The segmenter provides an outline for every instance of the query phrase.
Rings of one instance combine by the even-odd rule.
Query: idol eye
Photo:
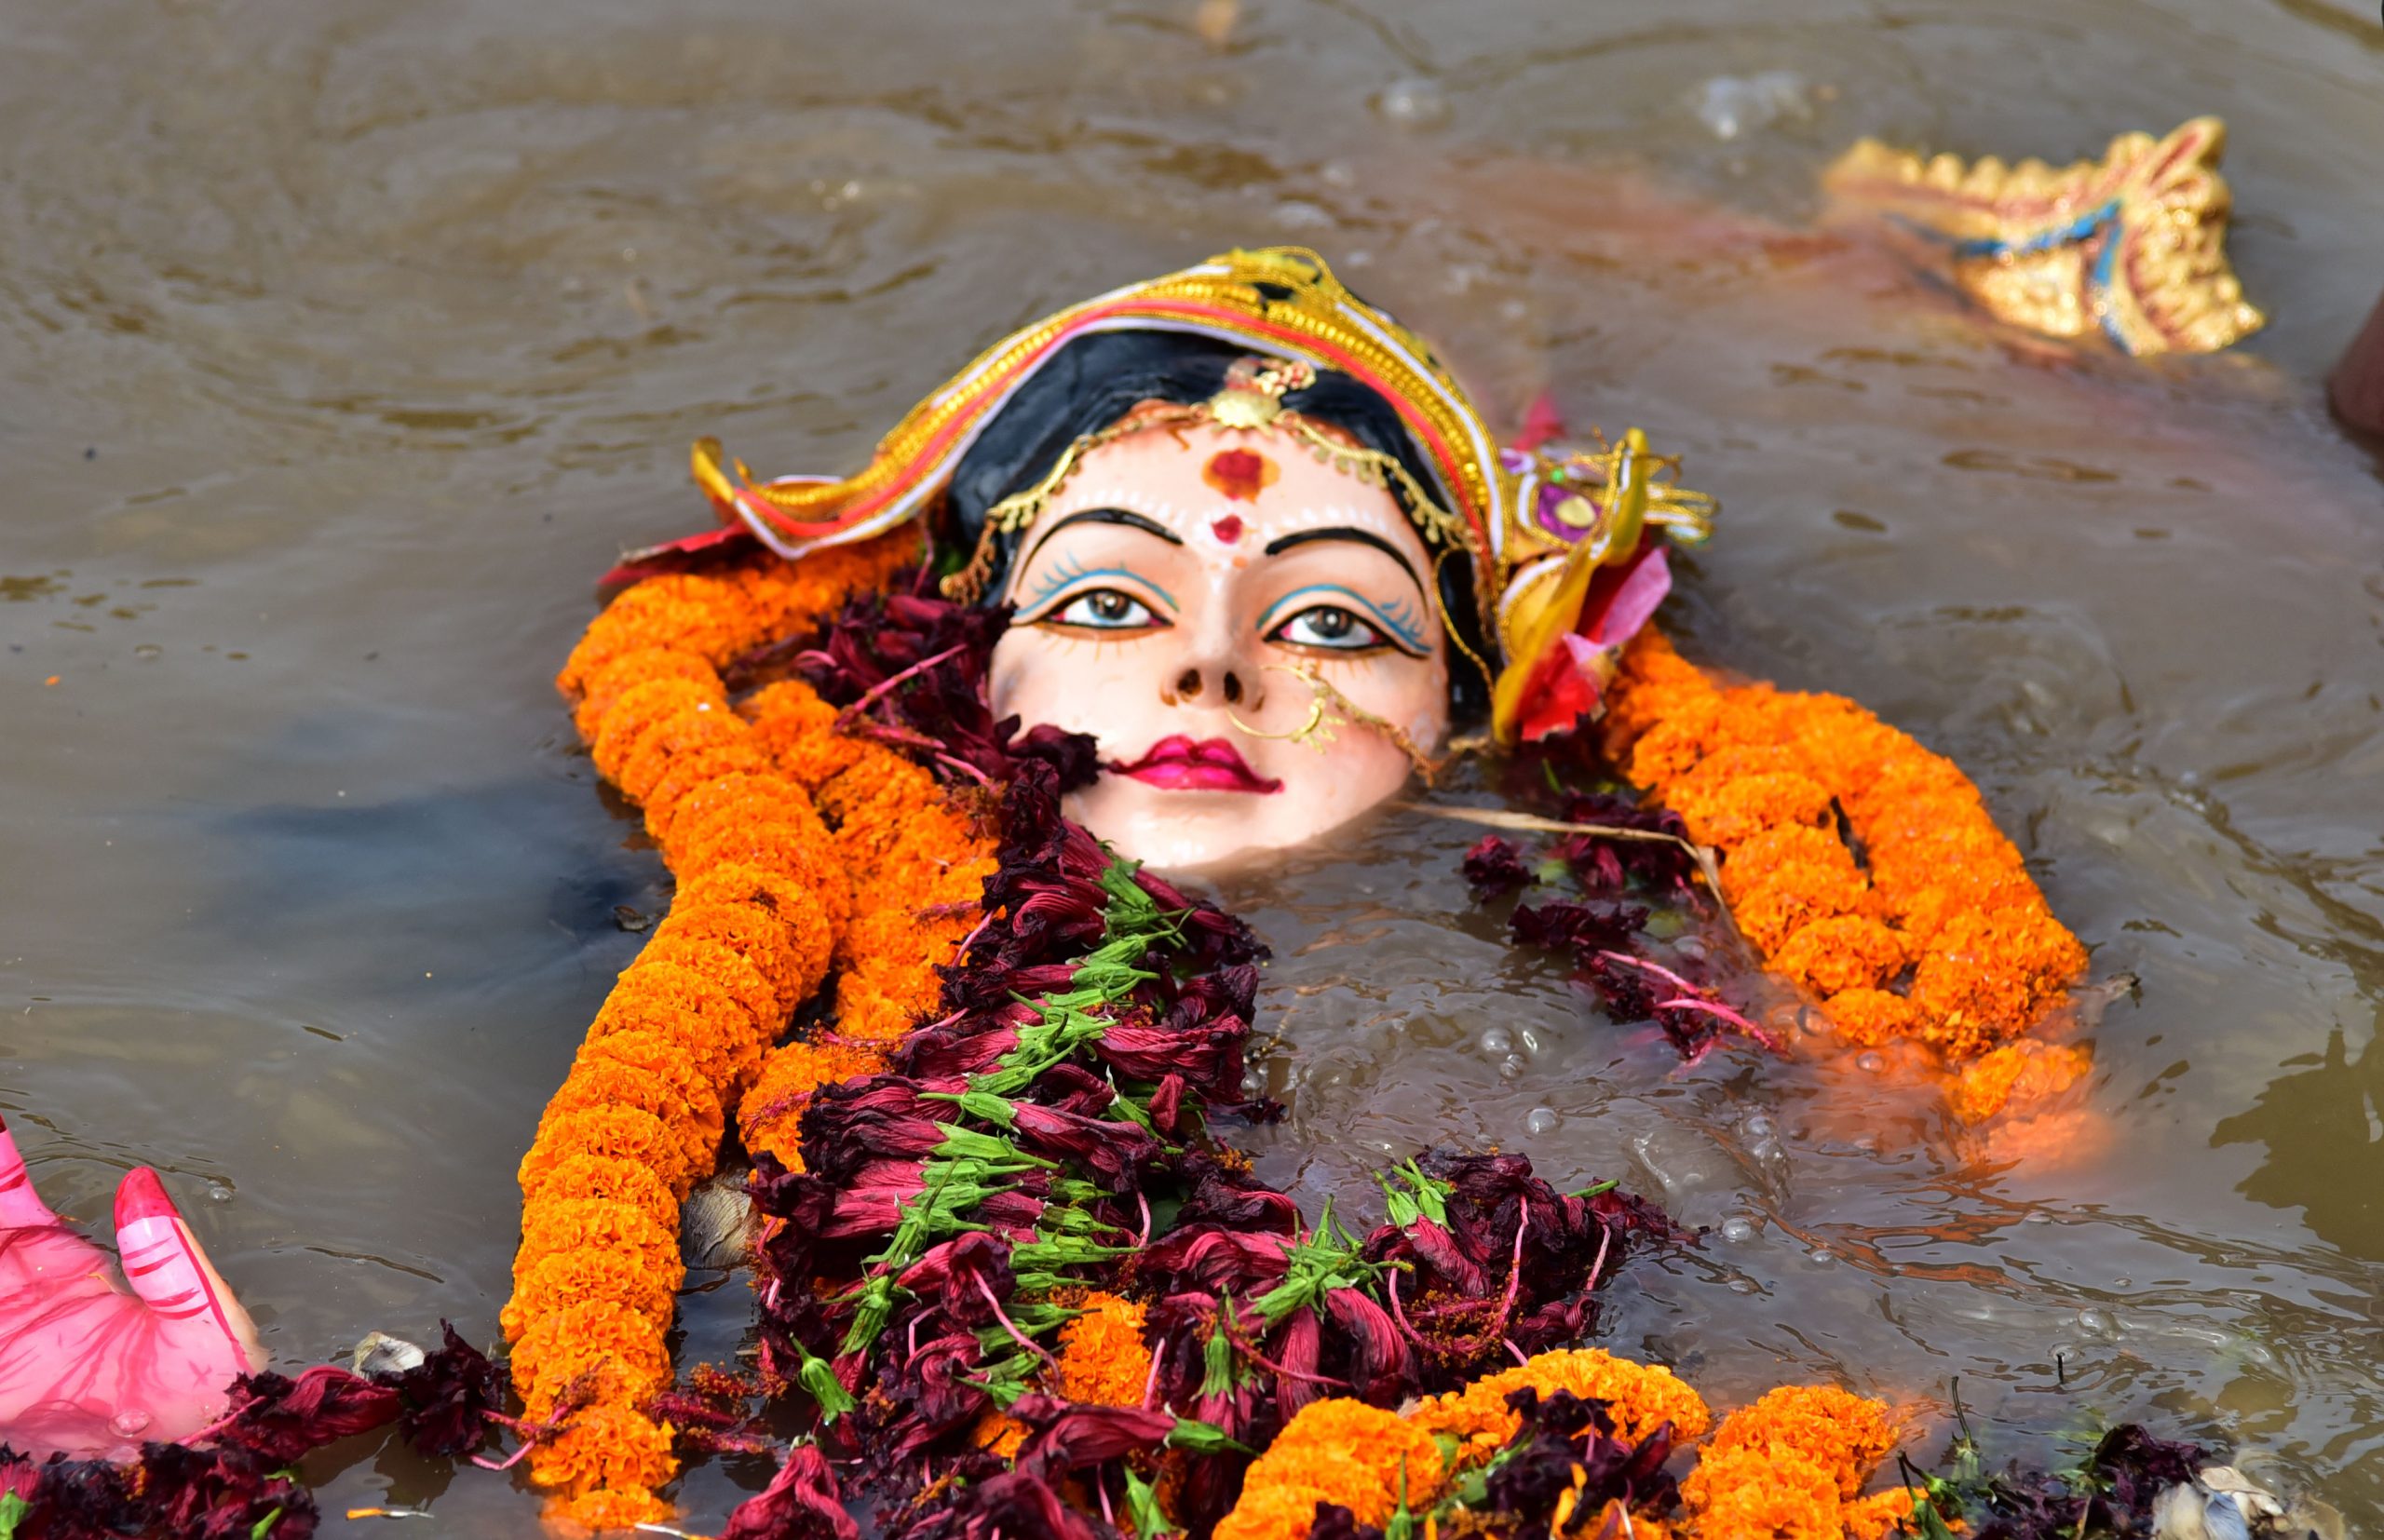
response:
[[[1304,610],[1279,625],[1267,639],[1278,643],[1331,650],[1363,651],[1388,645],[1388,640],[1380,630],[1347,608],[1321,603]]]
[[[1098,630],[1122,631],[1152,629],[1168,624],[1145,602],[1118,589],[1097,588],[1080,593],[1038,617],[1036,623],[1057,624]]]

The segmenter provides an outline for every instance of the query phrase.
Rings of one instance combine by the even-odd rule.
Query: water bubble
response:
[[[1727,142],[1747,131],[1767,128],[1785,117],[1808,119],[1813,115],[1809,88],[1802,77],[1790,71],[1773,70],[1744,77],[1718,76],[1710,78],[1690,93],[1687,101],[1700,118],[1717,138]]]
[[[133,648],[133,656],[144,660],[153,660],[162,655],[164,648],[155,643],[142,643]]]
[[[2079,1329],[2091,1336],[2106,1341],[2114,1341],[2120,1336],[2120,1327],[2115,1318],[2107,1312],[2092,1307],[2079,1310],[2076,1319]]]
[[[1768,1137],[1773,1131],[1774,1124],[1767,1114],[1754,1112],[1741,1120],[1741,1128],[1743,1134],[1750,1139],[1759,1140]]]
[[[1506,1027],[1494,1026],[1483,1030],[1478,1042],[1482,1051],[1486,1055],[1504,1055],[1512,1051],[1514,1045],[1513,1035]]]
[[[1545,1135],[1558,1128],[1562,1120],[1559,1114],[1551,1108],[1539,1107],[1531,1110],[1525,1117],[1524,1126],[1526,1132],[1533,1135]]]
[[[1760,1166],[1768,1166],[1780,1161],[1782,1157],[1781,1146],[1774,1140],[1765,1139],[1756,1141],[1748,1147],[1747,1154],[1750,1160]]]
[[[1541,1049],[1542,1044],[1537,1034],[1529,1029],[1524,1029],[1517,1035],[1523,1050],[1527,1054],[1537,1055]]]
[[[2040,1211],[2031,1211],[2024,1216],[2023,1223],[2040,1224],[2052,1223],[2050,1216]]]
[[[109,1426],[117,1434],[129,1437],[138,1435],[149,1426],[152,1420],[150,1414],[142,1411],[129,1408],[116,1412],[110,1419]]]
[[[1733,1277],[1727,1285],[1730,1291],[1741,1294],[1751,1294],[1757,1291],[1757,1286],[1753,1279],[1742,1277]]]
[[[1386,118],[1407,127],[1424,128],[1438,127],[1448,120],[1451,109],[1445,97],[1438,86],[1429,80],[1412,79],[1390,85],[1374,98],[1373,104],[1376,112]]]
[[[1498,1065],[1498,1072],[1503,1078],[1513,1079],[1521,1076],[1529,1067],[1528,1060],[1519,1054],[1510,1054]]]
[[[1742,1216],[1735,1216],[1725,1221],[1719,1230],[1724,1239],[1734,1244],[1743,1243],[1754,1238],[1756,1234],[1756,1226],[1752,1221]]]
[[[230,1201],[234,1196],[233,1190],[227,1185],[218,1182],[210,1184],[206,1194],[207,1197],[213,1202],[222,1203]]]
[[[1330,212],[1314,203],[1297,199],[1288,199],[1277,205],[1272,213],[1272,221],[1278,227],[1288,230],[1332,228],[1338,223]]]
[[[1240,1087],[1244,1096],[1254,1097],[1264,1094],[1266,1085],[1263,1072],[1253,1069],[1244,1074],[1242,1078]]]
[[[1864,1154],[1876,1154],[1880,1146],[1879,1135],[1872,1131],[1864,1131],[1855,1137],[1851,1142],[1854,1149]]]
[[[1796,1027],[1805,1035],[1819,1036],[1830,1032],[1831,1024],[1823,1013],[1808,1006],[1800,1005],[1796,1008]]]
[[[1858,1067],[1868,1073],[1880,1073],[1886,1066],[1885,1056],[1875,1050],[1862,1053],[1856,1060]]]
[[[1829,1266],[1835,1264],[1838,1259],[1835,1253],[1826,1247],[1816,1247],[1808,1253],[1808,1259],[1817,1266]]]

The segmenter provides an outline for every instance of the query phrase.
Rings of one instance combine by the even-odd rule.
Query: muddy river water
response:
[[[1210,882],[1273,943],[1265,1071],[1291,1115],[1250,1141],[1273,1178],[1362,1200],[1365,1164],[1426,1139],[1527,1150],[1560,1184],[1615,1174],[1714,1231],[1699,1252],[1634,1260],[1614,1295],[1607,1344],[1676,1363],[1725,1402],[1783,1378],[1830,1378],[1916,1404],[1961,1391],[1999,1454],[2059,1459],[2064,1437],[2125,1416],[2202,1436],[2384,1530],[2384,495],[2373,457],[2328,424],[2316,383],[2384,281],[2384,38],[2364,0],[1539,0],[695,1],[434,0],[409,7],[269,0],[12,0],[0,43],[0,1104],[60,1209],[96,1221],[125,1166],[157,1165],[287,1368],[337,1355],[368,1329],[494,1337],[519,1214],[512,1165],[633,939],[610,913],[665,901],[660,866],[596,783],[549,687],[613,552],[707,520],[683,469],[689,439],[715,431],[764,470],[838,469],[983,341],[1066,302],[1236,244],[1302,241],[1433,337],[1509,421],[1545,385],[1579,424],[1644,425],[1727,509],[1667,613],[1686,651],[1746,674],[1851,694],[1969,769],[2102,973],[2143,978],[2093,1033],[2102,1150],[1999,1166],[1949,1140],[1926,1103],[1831,1056],[1717,1055],[1695,1071],[1601,1020],[1553,965],[1510,952],[1455,871],[1470,830],[1389,813],[1311,853]],[[1949,305],[1861,241],[1811,240],[1817,169],[1856,136],[2062,160],[2206,111],[2230,121],[2238,266],[2275,323],[2229,357],[2141,365],[2030,347]],[[538,1501],[502,1477],[430,1470],[366,1441],[316,1457],[326,1506],[429,1500],[441,1533],[527,1533]],[[735,1350],[744,1291],[706,1275],[685,1307],[686,1360]],[[685,1521],[711,1528],[763,1466],[732,1460],[685,1479]],[[1733,124],[1706,83],[1784,71],[1779,101]]]

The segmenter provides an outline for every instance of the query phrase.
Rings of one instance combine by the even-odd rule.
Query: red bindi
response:
[[[1279,479],[1280,469],[1266,456],[1253,449],[1234,449],[1219,452],[1209,460],[1202,472],[1203,481],[1233,501],[1254,501],[1260,491]]]
[[[1245,527],[1238,515],[1229,514],[1212,521],[1212,534],[1222,543],[1229,546],[1238,543]]]

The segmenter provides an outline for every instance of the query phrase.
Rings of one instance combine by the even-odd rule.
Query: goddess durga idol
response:
[[[1456,725],[1487,718],[1502,739],[1542,737],[1592,714],[1619,652],[1670,588],[1660,531],[1691,542],[1710,534],[1712,501],[1674,488],[1638,434],[1597,453],[1561,457],[1497,446],[1480,412],[1422,340],[1347,290],[1311,251],[1242,251],[1073,307],[998,343],[895,427],[864,474],[844,482],[791,478],[759,485],[699,444],[695,472],[729,524],[792,560],[923,517],[940,547],[966,562],[941,580],[946,596],[1011,606],[1015,617],[992,656],[993,710],[1095,737],[1105,773],[1071,801],[1070,813],[1124,855],[1174,868],[1303,842],[1382,803],[1434,760]]]

